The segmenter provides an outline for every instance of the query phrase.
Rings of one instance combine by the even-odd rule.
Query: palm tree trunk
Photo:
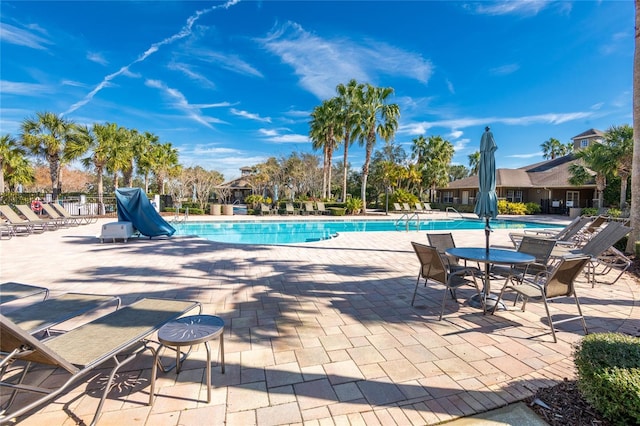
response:
[[[350,136],[346,135],[344,143],[344,147],[343,168],[343,183],[342,198],[342,202],[346,202],[347,188],[347,184],[348,162],[348,155],[349,141],[349,137]]]
[[[633,131],[634,145],[632,162],[631,183],[631,202],[630,217],[632,230],[626,248],[629,253],[634,252],[636,242],[640,241],[640,0],[635,0],[635,46],[633,68]]]

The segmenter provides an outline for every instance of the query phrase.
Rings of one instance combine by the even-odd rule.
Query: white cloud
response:
[[[265,38],[258,41],[270,52],[278,56],[286,64],[290,65],[298,77],[302,87],[322,100],[334,96],[336,86],[343,81],[345,75],[360,81],[366,81],[374,83],[378,74],[385,74],[410,78],[426,84],[433,73],[433,67],[430,61],[423,59],[420,54],[405,51],[385,43],[373,40],[365,40],[360,45],[349,39],[325,39],[306,31],[298,24],[291,22],[275,30]]]
[[[470,127],[491,125],[493,123],[524,126],[536,124],[547,124],[556,125],[572,121],[580,120],[594,116],[594,112],[573,112],[571,113],[551,113],[519,117],[480,117],[476,118],[470,117],[432,121],[425,121],[412,123],[404,125],[399,128],[398,132],[411,135],[422,135],[426,133],[428,129],[435,127],[441,127],[455,129],[462,129]]]
[[[261,122],[264,122],[271,123],[271,118],[269,117],[261,117],[257,114],[246,112],[248,111],[238,110],[234,108],[231,108],[230,111],[232,114],[249,119]]]
[[[177,40],[187,37],[192,33],[192,28],[195,23],[201,16],[220,8],[227,9],[240,1],[238,0],[228,0],[225,4],[212,6],[202,10],[196,11],[195,14],[189,17],[185,26],[177,33],[158,42],[153,44],[141,55],[135,60],[127,65],[121,67],[118,71],[108,75],[88,94],[81,100],[73,104],[64,114],[68,114],[85,105],[92,100],[94,96],[104,88],[109,87],[108,83],[115,78],[121,75],[125,75],[129,72],[129,68],[135,64],[145,61],[149,56],[159,50],[159,48],[165,45],[170,44]]]
[[[472,7],[473,11],[480,14],[493,15],[513,15],[534,16],[547,7],[552,2],[548,0],[499,0],[501,1],[489,2],[481,2],[475,3]]]
[[[27,47],[40,50],[47,50],[46,45],[51,45],[55,44],[51,41],[33,33],[6,23],[2,23],[0,26],[0,41],[8,43]],[[38,26],[31,26],[31,29],[35,29],[43,32]]]
[[[220,123],[221,121],[217,119],[205,116],[201,113],[200,109],[193,105],[190,105],[187,99],[179,90],[171,88],[161,81],[149,79],[145,81],[145,85],[161,90],[167,97],[173,100],[172,106],[177,109],[183,111],[187,117],[192,119],[201,124],[209,128],[213,128],[210,123],[213,122]]]
[[[211,89],[215,88],[215,84],[203,75],[192,70],[188,64],[182,63],[171,62],[168,66],[169,69],[179,71],[181,72],[191,79],[204,86]]]
[[[52,93],[54,92],[53,88],[42,84],[30,83],[18,82],[14,82],[3,80],[0,83],[0,91],[4,94],[9,94],[30,96],[47,93]]]
[[[520,66],[517,64],[509,64],[494,68],[493,67],[490,71],[492,74],[497,75],[508,75],[513,73],[519,70]]]
[[[101,53],[93,52],[88,52],[87,55],[87,59],[93,62],[103,65],[107,65],[109,63],[108,62]]]
[[[518,154],[508,155],[505,157],[510,158],[520,158],[524,159],[533,158],[538,158],[543,156],[543,152],[539,151],[539,152],[527,154]]]
[[[209,63],[214,63],[224,69],[240,74],[263,78],[264,77],[262,73],[236,55],[226,55],[209,50],[199,49],[190,52],[192,56]]]

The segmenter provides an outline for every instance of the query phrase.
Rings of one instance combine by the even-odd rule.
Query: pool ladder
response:
[[[418,213],[404,213],[400,218],[396,220],[395,225],[396,230],[399,230],[399,228],[402,224],[404,219],[404,227],[406,231],[409,231],[410,226],[413,220],[415,220],[416,230],[420,230],[420,219]]]

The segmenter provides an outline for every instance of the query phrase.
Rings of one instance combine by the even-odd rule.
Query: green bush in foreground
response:
[[[631,336],[618,333],[598,333],[585,336],[576,347],[575,354],[575,362],[578,372],[578,386],[584,398],[605,418],[617,425],[640,424],[640,339]]]

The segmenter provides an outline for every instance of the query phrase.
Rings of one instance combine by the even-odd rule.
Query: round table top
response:
[[[162,326],[158,332],[158,339],[162,344],[175,346],[188,345],[194,345],[208,341],[218,336],[223,332],[224,324],[223,319],[217,316],[209,315],[194,315],[177,319]]]
[[[463,259],[487,263],[502,264],[517,264],[530,263],[535,261],[535,257],[529,254],[523,253],[513,250],[490,248],[488,252],[485,247],[457,247],[445,250],[445,253]]]

